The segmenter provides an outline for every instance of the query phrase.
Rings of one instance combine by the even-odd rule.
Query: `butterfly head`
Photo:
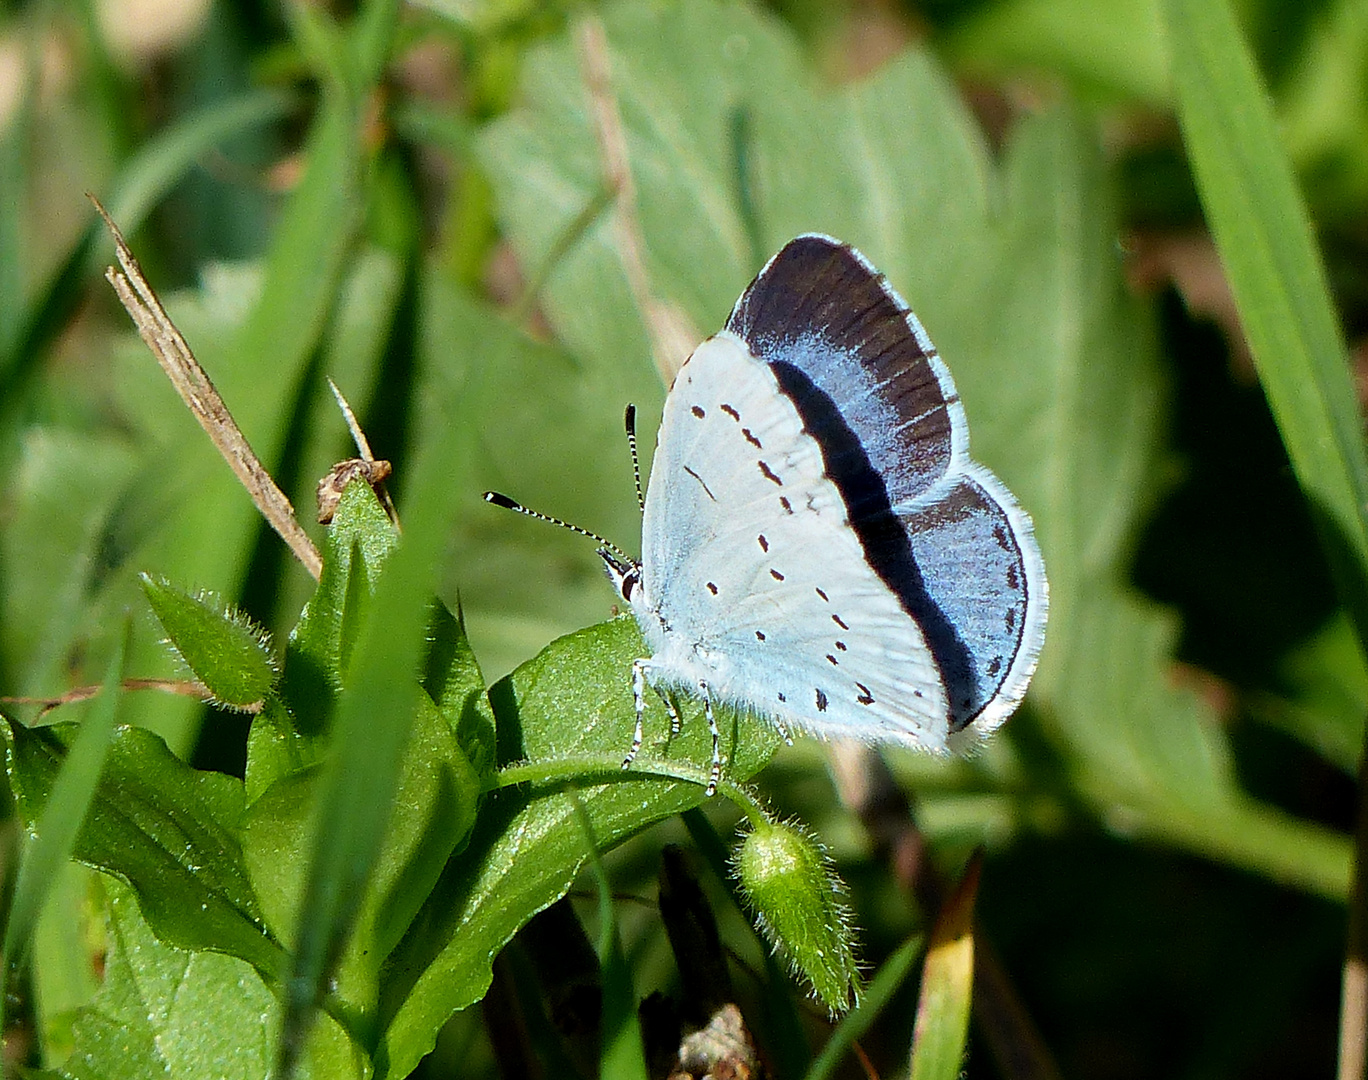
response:
[[[606,548],[600,548],[597,553],[604,563],[608,575],[616,590],[625,602],[632,604],[639,595],[641,584],[641,568],[640,564]]]

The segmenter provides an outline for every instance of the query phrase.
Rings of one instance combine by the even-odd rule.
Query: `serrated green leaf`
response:
[[[276,669],[263,632],[242,615],[225,609],[220,601],[190,595],[167,581],[144,574],[142,578],[144,593],[175,650],[220,704],[243,707],[260,704],[275,683]]]
[[[95,796],[76,843],[74,858],[127,880],[138,894],[147,918],[162,939],[185,948],[219,951],[241,957],[268,974],[278,975],[283,968],[283,951],[267,935],[238,847],[237,832],[244,806],[241,782],[221,774],[195,771],[177,759],[156,736],[140,728],[120,727],[115,732]],[[75,735],[73,724],[34,729],[1,723],[6,737],[8,776],[22,817],[30,828],[52,788],[59,767]]]
[[[498,721],[500,760],[556,765],[588,755],[591,762],[557,784],[501,790],[487,799],[465,852],[447,868],[417,922],[423,931],[407,937],[391,959],[380,1008],[386,1028],[376,1060],[378,1076],[405,1076],[431,1048],[439,1029],[452,1013],[481,999],[490,983],[492,958],[531,915],[563,896],[586,859],[583,826],[574,807],[582,806],[603,851],[662,819],[704,802],[702,786],[619,772],[618,766],[630,743],[635,720],[630,667],[644,647],[634,621],[626,616],[561,638],[489,691]],[[706,777],[711,753],[707,726],[697,704],[684,700],[681,736],[668,740],[669,719],[661,703],[648,694],[645,743],[636,765],[648,771],[653,761],[682,763],[700,778]],[[724,777],[738,783],[757,772],[781,741],[768,722],[722,715]]]

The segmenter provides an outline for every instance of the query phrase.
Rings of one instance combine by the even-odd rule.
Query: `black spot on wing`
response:
[[[784,581],[786,576],[776,569],[772,568],[768,571],[775,581]]]
[[[742,433],[749,443],[758,449],[763,448],[759,439],[755,437],[749,428],[742,428]]]
[[[766,640],[766,636],[761,630],[756,630],[755,633],[757,640],[763,642]]]
[[[706,414],[704,409],[697,405],[693,405],[690,410],[694,416],[698,418],[704,418]]]
[[[844,630],[849,630],[850,628],[848,624],[843,621],[839,615],[834,614],[830,617],[838,626]]]
[[[819,712],[825,712],[828,705],[828,698],[825,692],[818,687],[815,692],[815,699],[816,707]]]
[[[710,581],[706,583],[706,587],[712,595],[718,595],[719,590],[715,583]]]
[[[758,534],[757,539],[759,546],[764,553],[769,551],[769,543],[764,534]]]
[[[971,705],[978,690],[974,657],[951,620],[933,600],[924,583],[905,527],[892,510],[889,493],[883,477],[870,461],[857,434],[850,428],[836,403],[796,366],[780,360],[771,364],[782,391],[793,401],[808,433],[817,441],[829,476],[840,494],[868,565],[896,597],[904,611],[919,624],[947,691],[947,699],[955,705],[951,721],[952,730],[962,730],[975,716],[959,704],[967,700]]]
[[[757,462],[760,470],[765,477],[777,485],[782,486],[783,481],[773,471],[766,461],[761,460]]]
[[[734,407],[729,404],[724,403],[720,405],[721,410],[734,419],[739,422],[740,418],[740,414]]]

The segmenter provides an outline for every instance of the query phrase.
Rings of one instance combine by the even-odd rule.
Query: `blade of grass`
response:
[[[919,934],[908,939],[893,952],[865,988],[858,1006],[844,1017],[812,1064],[806,1075],[806,1080],[828,1080],[851,1047],[870,1027],[874,1020],[905,981],[917,958],[922,953],[924,942]]]
[[[1307,212],[1283,146],[1269,99],[1226,0],[1166,0],[1165,12],[1179,117],[1206,216],[1225,268],[1255,363],[1299,482],[1310,501],[1343,603],[1356,629],[1361,648],[1368,656],[1368,523],[1368,459],[1352,376]],[[1356,829],[1347,954],[1343,977],[1339,1071],[1343,1078],[1364,1076],[1368,1026],[1365,932],[1368,916],[1362,876],[1368,853],[1368,814],[1360,813]]]
[[[1299,482],[1312,503],[1343,600],[1368,654],[1368,455],[1346,351],[1306,207],[1300,195],[1269,99],[1226,0],[1166,0],[1165,10],[1180,123],[1208,221],[1232,289],[1257,369]]]
[[[646,1080],[647,1071],[631,968],[624,954],[609,881],[601,859],[591,820],[577,799],[576,808],[585,837],[598,896],[599,936],[597,951],[602,975],[603,997],[600,1032],[601,1044],[601,1076],[615,1080]]]
[[[961,879],[940,913],[931,939],[924,968],[915,1025],[910,1072],[911,1080],[956,1080],[961,1075],[970,1011],[974,962],[973,913],[982,864],[981,849],[971,859]]]

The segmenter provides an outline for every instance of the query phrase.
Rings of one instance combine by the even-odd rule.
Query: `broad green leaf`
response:
[[[1164,0],[1180,123],[1209,225],[1221,257],[1260,378],[1300,484],[1311,504],[1342,600],[1368,653],[1368,472],[1363,422],[1343,340],[1304,201],[1299,193],[1268,97],[1225,0]]]
[[[74,1027],[75,1049],[57,1074],[75,1080],[130,1080],[163,1075],[181,1080],[258,1080],[268,1074],[270,1063],[270,1029],[266,1021],[274,1007],[274,995],[259,973],[241,959],[210,952],[187,951],[163,942],[141,917],[134,894],[116,881],[106,879],[111,947],[106,961],[104,985],[93,1003],[78,1016]],[[367,1061],[336,1021],[328,1018],[317,1026],[298,1075],[330,1080],[363,1079],[371,1075]]]
[[[431,428],[418,449],[407,487],[404,539],[386,561],[360,628],[351,662],[344,664],[329,758],[324,766],[312,825],[308,869],[296,929],[277,1059],[280,1073],[285,1076],[360,913],[367,881],[377,866],[402,772],[403,755],[423,692],[418,683],[426,650],[426,634],[438,556],[449,532],[455,497],[448,478],[458,458],[463,433],[452,426]],[[351,577],[360,579],[354,554]],[[358,536],[352,551],[362,547]]]
[[[453,850],[464,841],[474,823],[480,783],[456,740],[454,729],[431,701],[420,695],[410,742],[404,751],[403,764],[384,844],[366,890],[363,906],[332,991],[347,1003],[353,1023],[374,1010],[381,967],[428,896]],[[318,792],[321,769],[314,767],[283,777],[252,803],[245,816],[242,831],[243,856],[265,919],[278,940],[293,940],[303,887],[312,811]]]
[[[244,807],[241,782],[222,774],[195,771],[174,757],[158,737],[140,728],[120,727],[115,731],[98,788],[73,852],[76,859],[125,879],[137,892],[145,915],[160,937],[180,947],[224,952],[244,959],[270,975],[283,969],[283,951],[266,934],[257,902],[241,860],[237,836]],[[51,790],[59,768],[75,736],[72,724],[33,729],[4,723],[9,778],[22,820],[30,828]]]
[[[275,683],[276,669],[264,631],[240,613],[228,610],[214,597],[192,596],[168,582],[144,574],[142,578],[144,591],[152,608],[168,637],[170,644],[219,703],[232,707],[246,707],[260,704]]]
[[[697,705],[684,699],[681,736],[668,739],[669,719],[661,703],[648,694],[645,743],[636,763],[641,776],[619,770],[635,724],[630,665],[642,652],[641,636],[628,616],[561,638],[489,691],[498,721],[500,760],[542,766],[556,782],[500,790],[486,800],[466,850],[450,864],[410,934],[392,956],[380,1007],[386,1026],[376,1061],[378,1076],[405,1076],[432,1047],[438,1030],[451,1014],[480,1000],[490,984],[492,959],[529,917],[565,894],[587,857],[583,828],[575,807],[582,806],[602,851],[655,823],[704,801],[702,784],[710,759],[710,737]],[[721,717],[725,779],[742,782],[759,770],[780,741],[772,726],[749,717]],[[701,781],[680,784],[646,774],[654,762],[681,764]]]
[[[15,692],[38,696],[58,694],[69,687],[71,651],[94,652],[94,663],[107,664],[117,644],[111,634],[107,647],[92,650],[88,619],[92,591],[98,586],[108,520],[121,492],[137,470],[135,452],[125,439],[37,426],[23,435],[13,483],[7,489],[8,520],[0,538],[0,559],[8,568],[24,567],[24,573],[7,573],[0,608],[0,639],[5,669],[15,681]],[[122,626],[116,615],[107,625]]]
[[[40,810],[32,837],[22,851],[7,915],[0,958],[0,979],[7,980],[11,964],[21,964],[29,946],[29,938],[56,877],[73,853],[82,824],[92,803],[111,740],[124,670],[125,649],[121,647],[112,660],[97,701],[77,731]]]

